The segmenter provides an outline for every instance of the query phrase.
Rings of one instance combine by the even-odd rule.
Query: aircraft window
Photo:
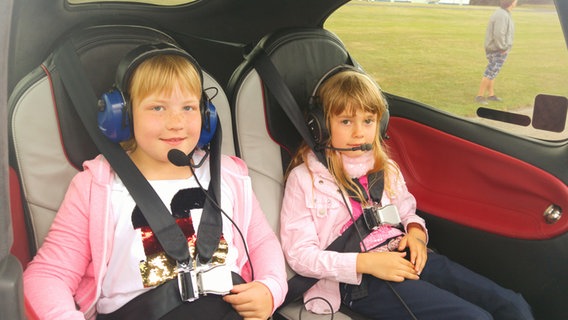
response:
[[[84,4],[96,3],[107,2],[107,3],[112,2],[117,3],[122,2],[135,3],[146,4],[150,4],[164,6],[174,6],[186,4],[198,1],[199,0],[68,0],[68,3],[73,5]]]
[[[414,100],[470,120],[493,126],[511,133],[552,141],[568,139],[568,128],[566,121],[568,90],[565,85],[568,74],[568,53],[559,20],[552,0],[538,1],[539,5],[524,1],[516,6],[511,12],[515,27],[513,46],[500,72],[494,80],[495,95],[503,101],[487,101],[486,105],[475,101],[487,62],[484,47],[486,28],[490,17],[499,7],[495,6],[466,5],[469,0],[443,1],[423,1],[413,0],[404,3],[385,0],[377,2],[352,1],[337,10],[325,23],[325,28],[335,33],[341,38],[352,55],[379,83],[386,92]]]

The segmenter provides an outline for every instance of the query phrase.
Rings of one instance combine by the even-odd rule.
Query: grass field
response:
[[[331,30],[341,38],[352,55],[380,84],[385,91],[413,99],[462,116],[474,116],[478,106],[473,100],[477,93],[486,62],[483,44],[487,22],[496,7],[445,5],[420,5],[404,3],[370,2],[354,1],[337,10],[326,23],[325,28]],[[514,8],[512,13],[516,28],[514,46],[501,72],[495,82],[496,93],[504,99],[503,103],[490,104],[492,108],[512,111],[532,107],[535,95],[541,93],[568,96],[568,53],[556,12],[550,7],[521,7]]]

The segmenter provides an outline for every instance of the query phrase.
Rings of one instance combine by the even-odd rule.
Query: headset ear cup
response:
[[[127,110],[125,98],[120,90],[115,89],[105,93],[104,93],[99,101],[98,126],[101,131],[107,138],[116,143],[128,140],[131,136],[130,116]]]
[[[310,107],[310,111],[306,117],[306,123],[314,141],[317,145],[321,145],[327,142],[329,138],[329,132],[327,128],[323,112],[323,109],[320,104],[316,103]]]
[[[386,108],[382,117],[380,120],[380,134],[383,139],[387,138],[387,133],[388,125],[390,117],[389,109],[387,108]]]
[[[319,97],[317,96],[319,88],[322,84],[334,75],[345,70],[355,70],[359,72],[354,66],[348,65],[338,65],[327,71],[318,81],[315,86],[309,99],[309,111],[306,118],[306,123],[312,135],[312,137],[315,143],[320,146],[328,142],[330,136],[325,119],[322,105]]]
[[[206,98],[205,105],[202,109],[202,125],[200,135],[197,146],[201,148],[205,147],[213,138],[217,128],[218,120],[218,116],[215,105],[210,100]]]

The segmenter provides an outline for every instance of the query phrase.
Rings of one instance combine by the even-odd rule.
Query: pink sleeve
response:
[[[262,283],[268,287],[273,297],[273,312],[283,303],[287,290],[287,277],[284,258],[280,244],[276,235],[270,226],[262,210],[258,201],[251,188],[250,190],[251,212],[250,222],[247,226],[245,235],[254,274],[254,280]],[[232,157],[232,162],[224,162],[223,165],[235,170],[244,176],[248,176],[248,169],[244,161],[238,158]],[[249,281],[252,276],[249,262],[247,262],[241,271],[241,275]]]
[[[409,191],[407,187],[403,176],[399,170],[397,175],[392,175],[391,178],[394,195],[390,199],[391,203],[397,207],[403,225],[406,231],[407,226],[411,223],[416,223],[422,226],[428,240],[428,231],[426,227],[425,220],[416,214],[416,199]]]
[[[319,242],[318,231],[325,232],[322,230],[318,230],[313,220],[311,211],[306,205],[306,197],[305,186],[311,187],[311,183],[306,180],[302,180],[303,174],[294,169],[288,178],[281,213],[280,237],[287,262],[294,271],[304,276],[331,280],[345,283],[356,284],[360,282],[360,276],[356,272],[356,265],[357,253],[348,253],[324,250],[328,244]]]
[[[275,234],[268,223],[257,200],[253,194],[253,213],[247,237],[247,242],[249,246],[250,256],[253,265],[255,280],[263,283],[269,288],[273,296],[273,311],[283,303],[287,290],[287,277],[284,256],[279,242]]]
[[[42,319],[84,319],[83,313],[77,310],[73,297],[85,273],[91,259],[90,247],[88,237],[88,198],[89,182],[81,179],[87,177],[81,173],[74,177],[58,212],[52,224],[49,232],[37,254],[24,272],[23,280],[25,297],[36,314]]]

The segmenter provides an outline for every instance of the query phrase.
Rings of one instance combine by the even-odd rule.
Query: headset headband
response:
[[[117,68],[115,83],[116,88],[123,92],[128,92],[128,87],[130,83],[132,74],[139,64],[152,57],[159,55],[178,55],[183,57],[190,61],[195,66],[200,78],[201,83],[203,87],[203,76],[202,69],[194,58],[185,51],[169,43],[159,43],[153,44],[142,45],[129,52],[120,62]]]
[[[202,124],[201,131],[198,143],[198,147],[203,148],[211,141],[216,131],[218,119],[216,109],[205,92],[203,71],[197,62],[190,54],[174,45],[169,43],[157,43],[155,44],[145,44],[137,47],[126,54],[121,60],[118,65],[114,84],[112,89],[102,95],[99,103],[101,108],[98,114],[98,125],[101,132],[113,142],[121,142],[130,139],[132,135],[130,107],[128,105],[129,95],[128,91],[133,71],[143,62],[155,56],[162,55],[176,55],[184,58],[192,64],[198,73],[201,84],[201,90],[200,109],[202,120]]]
[[[358,72],[364,74],[362,70],[361,70],[356,67],[349,65],[343,64],[334,67],[325,73],[320,79],[315,86],[311,96],[310,99],[318,97],[316,95],[319,88],[323,83],[336,74],[337,74],[343,71],[350,70]]]

